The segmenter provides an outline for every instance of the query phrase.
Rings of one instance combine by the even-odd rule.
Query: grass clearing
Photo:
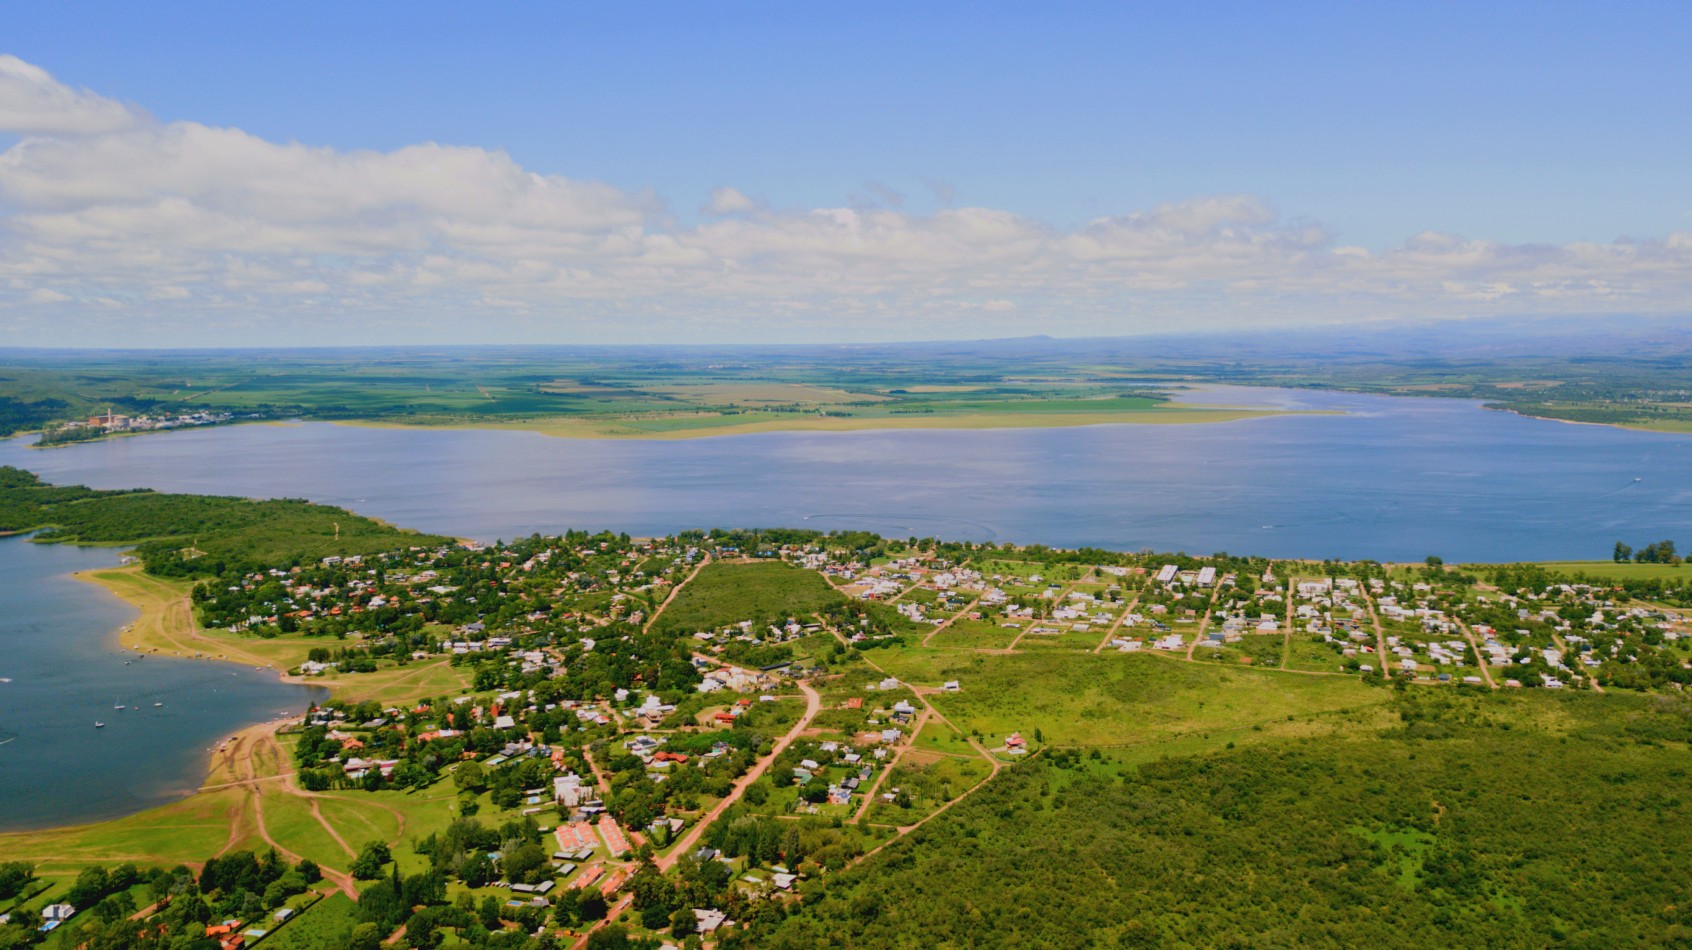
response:
[[[1091,654],[1052,650],[995,656],[909,653],[889,657],[883,664],[903,678],[929,686],[944,680],[960,680],[961,692],[933,694],[927,698],[960,729],[978,731],[991,747],[1007,733],[1019,731],[1028,737],[1038,728],[1047,743],[1062,745],[1130,745],[1292,716],[1296,718],[1385,702],[1387,693],[1347,677],[1310,677],[1239,667],[1224,668],[1140,654]]]
[[[935,648],[970,649],[1007,649],[1021,632],[1020,628],[1003,627],[997,622],[961,619],[934,633],[929,645]]]
[[[867,822],[901,825],[913,824],[981,782],[990,772],[990,766],[978,756],[960,757],[913,750],[907,754],[885,779],[876,800],[865,815]],[[886,794],[895,794],[895,801],[889,802],[880,797]]]
[[[1551,572],[1573,576],[1580,575],[1602,580],[1615,579],[1679,579],[1692,575],[1692,569],[1682,564],[1663,564],[1605,561],[1563,561],[1559,562],[1541,562],[1540,566]],[[1467,567],[1482,567],[1476,565]]]
[[[268,950],[341,950],[346,947],[352,930],[357,921],[357,905],[344,894],[337,892],[319,902],[265,938],[262,944]]]
[[[808,619],[814,612],[845,599],[818,574],[776,561],[746,563],[717,562],[705,566],[693,580],[684,586],[657,621],[657,628],[677,633],[711,630],[739,622],[772,623],[792,618]]]

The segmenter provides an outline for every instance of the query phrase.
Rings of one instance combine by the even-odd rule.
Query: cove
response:
[[[0,684],[0,832],[79,824],[122,816],[184,797],[197,790],[207,774],[209,748],[242,728],[288,713],[296,715],[328,694],[322,689],[281,683],[276,674],[228,663],[139,654],[118,645],[117,630],[134,619],[137,611],[100,587],[74,578],[74,572],[117,566],[118,549],[31,543],[23,537],[0,538],[0,677],[10,681]]]

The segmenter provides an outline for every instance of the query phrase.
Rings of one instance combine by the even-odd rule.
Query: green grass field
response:
[[[1240,729],[1288,717],[1299,718],[1380,704],[1388,694],[1347,677],[1313,677],[1241,667],[1191,663],[1146,654],[1080,653],[1055,649],[1006,655],[965,654],[909,651],[876,660],[896,675],[920,685],[935,686],[946,680],[959,680],[961,692],[932,694],[928,699],[960,729],[979,732],[990,747],[1017,730],[1030,737],[1039,728],[1048,744],[1089,746],[1135,746],[1221,730]]]
[[[692,581],[686,584],[658,619],[656,628],[671,632],[707,631],[743,621],[774,623],[796,618],[809,623],[812,613],[845,599],[818,574],[782,563],[772,561],[748,563],[715,563],[705,566]]]
[[[906,825],[915,823],[986,778],[990,770],[988,763],[976,754],[939,754],[923,751],[908,752],[886,778],[875,801],[864,816],[867,822]],[[880,800],[880,793],[902,793],[908,805]]]
[[[1021,634],[1021,629],[1004,627],[997,622],[961,619],[954,622],[944,629],[936,631],[929,645],[936,648],[971,649],[1005,649]]]
[[[1561,574],[1586,576],[1601,579],[1646,579],[1663,578],[1678,579],[1692,576],[1692,568],[1681,564],[1662,564],[1604,561],[1563,561],[1559,562],[1542,562],[1541,566],[1550,571]]]
[[[261,945],[269,950],[341,950],[348,945],[348,938],[357,920],[357,908],[353,901],[344,894],[336,893],[318,902],[300,915],[264,938]]]

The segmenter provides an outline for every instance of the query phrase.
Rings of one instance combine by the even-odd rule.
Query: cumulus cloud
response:
[[[701,224],[679,225],[655,193],[529,171],[500,151],[427,142],[379,153],[269,141],[236,129],[185,122],[157,123],[130,106],[61,84],[30,63],[0,56],[0,129],[21,137],[0,155],[0,326],[13,341],[114,342],[143,331],[176,343],[449,340],[848,339],[1032,332],[1119,333],[1246,324],[1543,312],[1679,312],[1692,292],[1692,235],[1565,245],[1512,245],[1429,231],[1386,250],[1347,246],[1322,225],[1287,220],[1270,204],[1252,195],[1204,196],[1098,218],[1067,229],[1001,209],[952,205],[954,188],[924,180],[942,208],[926,215],[904,210],[904,196],[886,184],[867,183],[875,199],[841,207],[776,209],[728,185],[710,192]]]
[[[721,215],[752,211],[757,205],[753,200],[735,188],[725,186],[712,190],[708,201],[702,208],[707,214]]]
[[[0,132],[24,134],[40,133],[65,135],[94,134],[132,127],[149,121],[145,114],[128,106],[85,90],[74,90],[58,82],[46,71],[14,56],[0,54]]]

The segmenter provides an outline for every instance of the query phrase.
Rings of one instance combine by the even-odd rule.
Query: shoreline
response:
[[[110,638],[121,650],[140,654],[242,666],[247,664],[227,656],[176,650],[166,654],[161,645],[151,641],[142,634],[142,624],[149,621],[158,627],[160,636],[170,637],[164,628],[171,622],[168,615],[169,605],[137,596],[98,575],[115,572],[146,576],[138,562],[111,568],[98,568],[72,572],[70,576],[77,581],[97,588],[135,609],[137,614],[134,620],[112,631]],[[192,789],[174,800],[152,807],[163,807],[185,801],[207,790],[217,772],[219,751],[256,730],[278,732],[284,723],[283,718],[273,718],[240,727],[204,755],[204,775]],[[326,688],[289,674],[262,657],[249,657],[259,666],[276,672],[278,682],[289,685]],[[189,607],[187,616],[191,637],[199,630]],[[131,816],[123,815],[84,824],[93,825]],[[62,830],[80,826],[52,826],[39,831]],[[185,647],[180,641],[170,638],[169,642]],[[148,577],[162,584],[169,582]],[[142,814],[152,808],[130,814]]]
[[[394,417],[325,419],[308,417],[238,421],[214,425],[112,433],[96,438],[43,445],[38,439],[27,446],[31,450],[50,450],[134,437],[246,426],[293,426],[311,422],[362,428],[512,431],[529,432],[555,438],[613,441],[671,441],[785,432],[851,432],[893,430],[941,430],[970,431],[994,429],[1073,428],[1108,425],[1159,425],[1210,424],[1289,415],[1345,415],[1344,411],[1270,409],[1171,402],[1144,410],[1057,412],[977,412],[939,415],[915,413],[897,416],[863,417],[833,417],[794,413],[792,417],[662,429],[643,429],[637,424],[655,419],[627,420],[549,416],[503,421],[409,421]],[[14,432],[0,441],[42,435],[39,429]],[[703,420],[733,418],[702,411],[693,417]]]
[[[195,754],[195,765],[153,800],[136,809],[70,822],[0,829],[0,852],[6,860],[31,858],[37,853],[33,843],[69,838],[123,823],[147,824],[147,816],[197,814],[209,795],[243,783],[235,768],[236,754],[252,747],[254,738],[277,734],[297,717],[293,714],[283,716],[273,713],[255,721],[240,721],[229,731],[218,736],[210,747]],[[134,618],[108,630],[100,639],[101,646],[125,654],[195,661],[207,661],[236,666],[244,665],[241,657],[172,649],[166,643],[187,646],[179,640],[156,641],[148,637],[143,624],[155,625],[162,634],[171,621],[169,601],[146,597],[109,581],[102,574],[140,575],[140,563],[74,570],[62,575],[108,595],[135,611]],[[270,672],[277,672],[277,682],[291,686],[308,686],[328,694],[328,688],[276,670],[276,664],[259,657],[249,657]],[[156,584],[169,585],[168,581],[147,577]]]
[[[1683,423],[1687,428],[1664,428],[1641,424],[1595,422],[1564,419],[1548,416],[1540,416],[1522,412],[1504,405],[1493,406],[1482,403],[1481,407],[1488,410],[1505,412],[1523,418],[1573,425],[1618,429],[1628,431],[1673,435],[1681,435],[1692,434],[1692,422]]]
[[[172,623],[166,615],[170,606],[140,597],[98,575],[116,573],[122,573],[162,585],[169,585],[169,581],[146,574],[137,562],[110,568],[96,568],[73,572],[71,576],[78,581],[94,586],[136,609],[138,614],[135,620],[113,632],[112,638],[121,650],[243,666],[250,665],[276,671],[279,682],[290,685],[325,688],[304,678],[288,674],[285,667],[278,667],[274,660],[248,653],[244,660],[222,654],[213,655],[200,651],[193,653],[175,650],[168,654],[162,652],[163,645],[142,635],[140,628],[143,623],[150,620],[160,628],[159,634],[168,643],[177,647],[186,647],[183,642],[171,636],[164,628]],[[201,638],[201,631],[188,608],[189,630],[183,632],[191,638]],[[217,644],[227,650],[240,648]]]
[[[558,417],[506,422],[412,422],[384,419],[305,420],[350,427],[404,430],[475,430],[531,432],[553,438],[611,441],[672,441],[789,432],[843,433],[900,430],[937,430],[974,431],[1000,429],[1073,428],[1112,425],[1155,425],[1210,424],[1289,415],[1345,415],[1341,412],[1264,409],[1211,406],[1181,406],[1172,408],[1121,412],[1009,413],[976,413],[952,415],[912,415],[897,417],[799,417],[791,420],[779,419],[671,429],[644,429],[610,420],[592,420]]]
[[[97,437],[42,444],[39,439],[27,447],[34,450],[50,450],[84,444],[92,444],[133,437],[249,425],[289,425],[291,420],[279,419],[247,419],[211,424],[175,427],[166,429],[150,429],[105,433]],[[4,438],[21,438],[31,435],[40,436],[45,433],[41,428],[16,432]]]

